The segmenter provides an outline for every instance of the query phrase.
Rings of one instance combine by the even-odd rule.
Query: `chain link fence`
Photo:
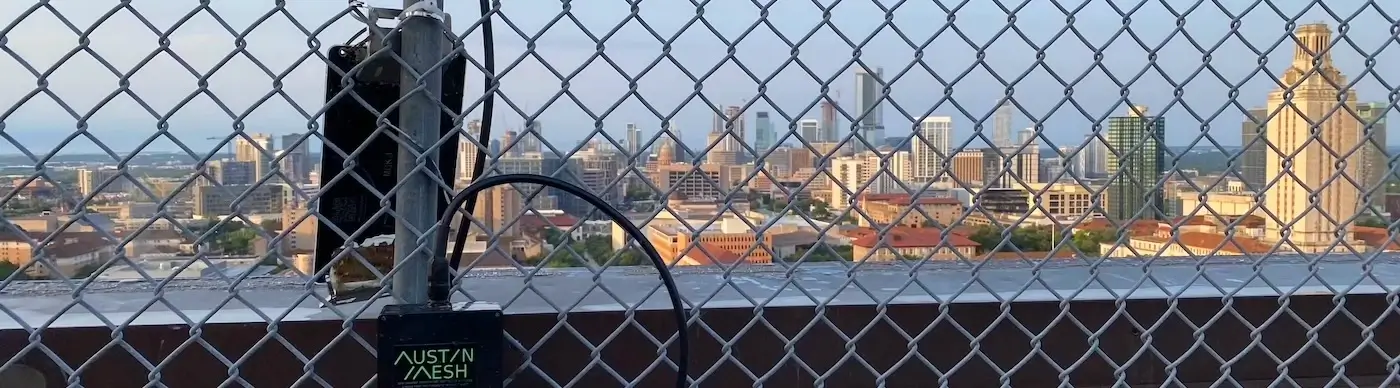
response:
[[[477,153],[486,153],[486,174],[535,173],[560,177],[588,188],[630,214],[686,285],[692,329],[726,346],[752,331],[780,332],[761,312],[771,306],[815,306],[818,316],[786,342],[833,321],[820,313],[838,304],[938,303],[941,311],[933,322],[895,322],[881,312],[868,325],[890,325],[913,342],[938,325],[954,325],[974,346],[960,362],[936,365],[915,348],[889,369],[870,365],[848,347],[845,358],[861,363],[877,383],[910,364],[950,377],[979,356],[986,333],[948,319],[947,305],[976,302],[1010,302],[1108,300],[1123,308],[1130,298],[1216,298],[1225,306],[1204,328],[1232,318],[1256,330],[1289,318],[1311,328],[1346,319],[1367,335],[1389,314],[1362,320],[1342,306],[1348,295],[1381,294],[1392,301],[1400,186],[1385,124],[1400,94],[1395,84],[1400,5],[1375,1],[819,1],[589,2],[524,0],[492,3],[494,73],[483,56],[483,21],[474,2],[446,2],[441,61],[407,58],[391,48],[405,33],[372,6],[398,8],[403,4],[316,2],[48,2],[9,5],[0,23],[0,155],[5,175],[0,296],[3,328],[29,332],[30,343],[0,367],[16,371],[24,357],[45,355],[77,386],[90,363],[66,363],[40,340],[52,326],[106,326],[113,334],[104,352],[129,352],[155,377],[187,347],[222,354],[199,330],[208,323],[253,320],[269,325],[260,347],[282,340],[277,326],[313,310],[347,322],[374,316],[373,295],[397,285],[422,284],[422,273],[392,262],[427,252],[429,197],[466,187]],[[558,313],[559,323],[542,336],[583,336],[563,315],[611,306],[629,317],[663,302],[637,245],[586,204],[550,189],[514,185],[488,190],[474,208],[458,299],[500,302],[508,313]],[[190,339],[162,360],[138,354],[121,333],[142,324],[189,324]],[[731,338],[712,329],[705,308],[756,307],[756,317]],[[1281,301],[1267,323],[1239,319],[1231,299],[1274,294]],[[1338,301],[1321,322],[1307,322],[1286,302],[1292,295],[1320,293]],[[530,360],[537,348],[512,336],[506,341],[524,360],[508,378],[538,374],[557,387],[576,383],[547,376]],[[1361,353],[1378,352],[1392,373],[1394,356],[1372,345],[1329,357],[1338,371]],[[1244,354],[1215,353],[1205,336],[1192,344],[1219,360],[1225,384],[1234,359]],[[374,199],[354,206],[325,198],[354,185]],[[477,141],[487,95],[496,97],[490,142]],[[727,358],[760,386],[777,371]],[[789,356],[819,384],[835,372],[809,366],[792,346]],[[1077,361],[1057,362],[1059,380],[1099,353],[1095,343]],[[1102,329],[1063,312],[1057,319],[1091,337]],[[229,356],[227,384],[241,384],[246,358]],[[622,385],[640,384],[642,377],[614,372],[603,358],[596,363]],[[362,163],[385,149],[399,151],[395,165]],[[726,363],[691,368],[697,387]],[[373,347],[347,324],[336,340]],[[1133,353],[1175,366],[1148,343]],[[1045,333],[1022,328],[1023,340],[1037,348]],[[664,354],[675,333],[647,337]],[[331,385],[309,368],[298,384]],[[399,115],[412,109],[424,121],[409,129]],[[288,346],[308,366],[327,354],[300,352]],[[663,356],[640,374],[676,366]],[[1161,323],[1132,322],[1146,338]],[[1014,374],[1024,363],[994,367],[1002,377]],[[376,71],[398,66],[405,82]],[[353,143],[334,139],[357,130],[364,138]],[[419,75],[447,73],[438,87]],[[441,123],[451,136],[421,132]],[[1279,370],[1290,368],[1290,354],[1278,354]],[[1282,372],[1275,384],[1298,384]]]

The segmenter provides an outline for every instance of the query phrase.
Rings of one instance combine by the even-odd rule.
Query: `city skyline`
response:
[[[1237,124],[1245,112],[1231,105],[1230,84],[1238,84],[1244,109],[1266,104],[1261,96],[1276,85],[1266,74],[1278,73],[1290,54],[1283,43],[1270,51],[1264,71],[1256,72],[1258,57],[1237,40],[1225,39],[1208,65],[1225,79],[1191,75],[1202,66],[1200,50],[1180,39],[1171,39],[1149,64],[1146,49],[1126,38],[1103,44],[1120,27],[1080,23],[1074,26],[1094,46],[1104,46],[1104,69],[1124,80],[1156,64],[1164,73],[1150,71],[1130,85],[1128,101],[1118,101],[1122,88],[1095,67],[1092,48],[1064,37],[1045,50],[1044,65],[1068,81],[1075,79],[1073,99],[1087,111],[1058,106],[1066,87],[1038,66],[1033,45],[1006,38],[988,46],[986,59],[978,60],[970,44],[946,35],[933,40],[923,51],[939,53],[939,60],[912,61],[913,48],[887,33],[877,34],[861,51],[859,64],[846,65],[849,56],[809,48],[825,43],[845,46],[839,38],[825,34],[815,35],[798,56],[821,81],[787,66],[759,93],[758,83],[734,65],[719,67],[699,96],[688,98],[690,88],[675,88],[671,80],[687,78],[673,67],[654,70],[638,80],[638,94],[670,121],[686,128],[703,128],[712,114],[712,105],[746,104],[745,116],[766,110],[780,133],[791,122],[822,117],[820,84],[827,81],[842,123],[837,134],[848,134],[858,92],[852,75],[859,68],[884,68],[892,92],[880,117],[889,136],[907,136],[925,114],[952,117],[955,141],[968,137],[981,119],[983,133],[991,135],[996,110],[1008,88],[996,78],[1031,72],[1015,85],[1017,128],[1037,124],[1055,147],[1073,143],[1088,131],[1091,123],[1135,105],[1149,105],[1175,126],[1166,139],[1167,145],[1188,145],[1208,123],[1211,136],[1224,145],[1240,145]],[[314,61],[292,62],[305,54],[305,41],[267,39],[269,33],[301,34],[281,25],[267,25],[248,38],[250,51],[276,72],[292,66],[283,88],[296,105],[278,97],[253,110],[242,123],[249,130],[278,136],[305,131],[307,124],[301,113],[323,103],[324,66]],[[498,104],[496,131],[523,130],[527,115],[546,125],[551,144],[574,144],[595,127],[595,119],[567,98],[554,99],[560,88],[556,77],[528,60],[502,77],[503,94],[515,104]],[[201,153],[215,144],[205,138],[222,133],[262,95],[244,90],[250,85],[272,84],[269,76],[240,58],[210,77],[208,87],[233,114],[204,98],[196,98],[168,119],[171,134]],[[1394,59],[1396,50],[1380,50],[1390,37],[1377,30],[1352,28],[1333,54],[1339,68],[1359,80],[1355,87],[1363,102],[1385,100],[1384,68],[1369,75],[1363,62],[1373,53],[1377,63]],[[157,118],[121,95],[88,119],[92,135],[118,151],[128,152],[157,130]],[[38,153],[45,153],[76,127],[75,118],[41,97],[5,119],[8,133]],[[61,67],[49,89],[82,114],[106,91],[116,89],[116,76],[81,55]],[[131,77],[132,89],[161,115],[194,91],[194,76],[163,59],[148,64]],[[1276,14],[1254,12],[1241,16],[1237,27],[1223,14],[1192,13],[1193,38],[1212,43],[1237,30],[1247,40],[1286,30],[1286,20]],[[195,69],[206,71],[232,49],[233,36],[215,27],[198,23],[170,34],[172,44]],[[614,71],[595,61],[570,82],[570,87],[595,115],[627,95],[626,82]],[[119,18],[106,22],[92,45],[100,47],[107,38],[131,44],[131,52],[102,53],[119,70],[128,70],[155,47],[155,35],[130,20]],[[609,41],[607,54],[631,74],[656,57],[659,46],[631,24]],[[791,51],[772,36],[747,36],[733,58],[763,79],[786,58],[770,53]],[[622,137],[625,123],[636,123],[650,139],[663,120],[632,96],[600,121],[613,137]],[[697,68],[722,58],[709,55],[725,51],[715,38],[688,32],[672,43],[678,60]],[[990,41],[996,31],[978,20],[1005,20],[1004,12],[989,4],[968,4],[956,24],[976,43]],[[785,36],[821,22],[819,10],[810,4],[775,3],[771,15]],[[551,52],[550,61],[576,65],[594,51],[570,46],[586,36],[562,32],[536,40],[535,45]],[[1064,27],[1063,15],[1052,4],[1030,3],[1017,11],[1018,27],[1051,31]],[[1176,28],[1170,20],[1145,16],[1169,13],[1160,3],[1136,11],[1131,28],[1142,37],[1166,36]],[[40,45],[26,40],[7,44],[41,69],[77,43]],[[723,34],[737,34],[757,9],[748,4],[716,3],[706,9],[732,11],[736,17],[713,21]],[[879,11],[865,5],[848,7],[831,21],[845,30],[858,31],[879,19]],[[0,81],[0,101],[15,101],[34,87],[31,78],[20,76]],[[233,4],[219,12],[236,26],[255,21],[257,7]],[[498,36],[498,53],[511,61],[525,49],[519,36]],[[612,25],[589,15],[605,15],[615,4],[575,10],[590,29]],[[298,4],[287,7],[293,14],[328,18],[337,6]],[[61,37],[71,33],[60,25],[34,22],[21,25],[15,33],[49,32]],[[1088,3],[1075,16],[1120,18],[1110,6]],[[909,22],[900,28],[918,43],[932,35],[934,27]],[[900,9],[899,17],[943,14],[935,6],[915,3]],[[650,20],[686,20],[687,15],[667,15],[665,5],[641,11]],[[95,19],[102,9],[63,9],[78,24]],[[157,26],[167,25],[183,14],[175,8],[149,15]],[[551,6],[548,2],[524,0],[503,5],[503,12]],[[952,86],[951,101],[942,101],[944,83],[969,69],[974,70]],[[71,152],[98,150],[90,141],[81,137],[65,149]],[[550,15],[516,11],[516,23],[529,23]],[[1302,13],[1301,23],[1328,19],[1325,12],[1314,9]],[[1385,23],[1374,13],[1363,13],[1348,24]],[[323,42],[353,27],[334,23],[321,38]],[[27,75],[11,58],[0,58],[0,69]],[[1279,2],[1283,13],[1303,11],[1304,2]],[[699,142],[706,131],[685,131],[685,143]],[[176,150],[171,141],[159,138],[151,150]],[[7,142],[0,142],[0,155],[18,152]],[[1178,100],[1173,90],[1182,82],[1190,86]],[[467,80],[478,80],[480,75],[470,70]],[[467,95],[479,93],[469,81]],[[1048,37],[1031,40],[1043,46]]]
[[[1361,104],[1326,49],[1333,30],[1324,23],[1298,26],[1293,60],[1278,76],[1299,88],[1277,87],[1265,97],[1270,113],[1265,125],[1243,125],[1239,133],[1269,139],[1279,152],[1266,152],[1265,175],[1271,185],[1254,190],[1246,178],[1228,179],[1234,173],[1256,174],[1252,160],[1226,163],[1224,172],[1197,171],[1195,176],[1170,163],[1165,142],[1171,123],[1148,105],[1135,105],[1108,118],[1104,131],[1082,139],[1103,139],[1082,151],[1044,141],[1041,124],[1014,131],[1001,108],[990,145],[968,153],[967,143],[953,145],[954,120],[947,115],[923,118],[917,143],[906,149],[880,147],[876,152],[855,144],[830,143],[829,120],[803,119],[800,132],[817,140],[811,153],[801,148],[776,148],[766,159],[750,160],[742,151],[755,141],[778,146],[766,111],[747,116],[740,105],[716,104],[706,136],[710,143],[696,146],[667,140],[660,145],[645,144],[642,126],[630,125],[617,147],[604,147],[600,140],[577,145],[578,152],[554,153],[563,148],[541,142],[539,136],[556,131],[555,126],[536,120],[521,131],[506,131],[490,143],[512,145],[508,152],[493,158],[487,174],[554,174],[640,215],[660,205],[700,214],[733,204],[780,214],[796,203],[810,218],[850,226],[852,254],[863,260],[896,260],[903,256],[885,252],[872,259],[853,252],[875,246],[859,237],[871,225],[894,225],[896,235],[917,236],[923,228],[975,240],[955,246],[969,254],[991,254],[1002,250],[984,235],[1000,228],[1032,231],[1090,217],[1152,226],[1121,236],[1076,237],[1075,245],[1109,257],[1133,257],[1134,251],[1168,249],[1173,236],[1181,239],[1172,256],[1212,249],[1216,237],[1236,246],[1222,255],[1280,250],[1298,253],[1326,252],[1335,241],[1400,252],[1376,238],[1386,224],[1360,212],[1378,204],[1364,197],[1360,189],[1378,187],[1385,176],[1374,170],[1375,155],[1366,151],[1352,164],[1329,150],[1363,150],[1362,119],[1334,113],[1340,102],[1370,117],[1384,117],[1375,105]],[[211,162],[191,194],[175,201],[192,221],[216,218],[226,213],[273,214],[306,210],[307,203],[288,201],[290,189],[324,190],[319,173],[302,183],[299,172],[285,177],[286,182],[258,182],[267,171],[271,154],[297,156],[300,137],[251,132],[234,143],[228,158]],[[532,209],[589,220],[592,206],[556,189],[548,188],[528,204],[504,189],[490,191],[477,209],[489,222],[481,234],[497,229],[518,234],[509,217]],[[136,171],[87,165],[76,170],[77,194],[102,199],[104,214],[134,214],[151,206],[124,184],[101,188],[114,177],[140,175],[144,183],[176,183],[180,178],[153,178]],[[695,233],[735,256],[724,260],[771,264],[773,256],[737,256],[754,237],[729,220],[718,228]],[[664,222],[647,232],[662,245],[678,243],[685,232]],[[459,173],[454,186],[470,184],[472,147],[458,147]],[[902,244],[949,257],[939,238],[925,236]],[[691,257],[672,246],[667,256],[683,265],[702,265],[715,257]],[[877,72],[854,75],[868,95]],[[881,129],[880,120],[853,123],[871,134]],[[901,210],[915,207],[930,213],[902,221]],[[1400,214],[1400,203],[1384,203],[1389,218]],[[52,196],[52,189],[27,188],[36,198]],[[855,208],[874,219],[857,219],[841,213]],[[1198,218],[1204,209],[1223,218],[1215,222]],[[1163,226],[1189,219],[1189,231]],[[654,153],[655,157],[629,158],[627,151]],[[884,109],[865,98],[864,111]],[[1042,239],[1018,241],[1047,249]],[[476,120],[466,124],[470,133],[482,129]],[[251,202],[238,202],[237,194],[252,193]],[[121,215],[121,222],[141,221]]]

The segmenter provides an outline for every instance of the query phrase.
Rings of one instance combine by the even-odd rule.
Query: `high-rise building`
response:
[[[1045,157],[1040,160],[1039,165],[1039,183],[1056,183],[1065,171],[1067,167],[1064,163],[1064,159],[1058,156],[1052,157]]]
[[[525,132],[521,134],[521,148],[523,152],[537,153],[542,152],[543,148],[542,140],[543,138],[541,122],[533,121],[527,125]]]
[[[78,176],[78,189],[79,195],[87,196],[99,190],[99,188],[110,179],[112,181],[105,187],[101,188],[101,193],[118,193],[125,192],[130,186],[131,180],[121,175],[120,170],[104,167],[95,169],[87,168],[81,168],[77,170]]]
[[[467,125],[467,135],[460,138],[458,150],[457,163],[457,180],[463,189],[471,182],[473,178],[471,174],[476,166],[475,159],[480,150],[474,141],[478,140],[481,132],[481,122],[478,120],[470,120]]]
[[[1389,105],[1380,102],[1358,103],[1356,112],[1360,121],[1359,130],[1363,145],[1360,153],[1363,158],[1360,175],[1362,194],[1368,197],[1366,202],[1369,207],[1379,212],[1384,212],[1384,198],[1386,194],[1385,184],[1389,175],[1389,153],[1386,146],[1387,132],[1385,113]],[[1347,114],[1344,110],[1336,114]]]
[[[992,146],[1004,148],[1013,146],[1011,135],[1011,130],[1013,123],[1014,109],[1009,100],[1002,103],[995,112],[993,130],[993,142]]]
[[[1040,165],[1041,161],[1040,151],[1037,139],[1035,135],[1035,130],[1031,128],[1020,132],[1017,143],[1010,147],[1003,148],[1003,153],[1012,158],[1012,171],[1022,184],[1041,183],[1040,175],[1041,171]],[[1012,187],[1020,187],[1020,183],[1013,179]],[[1025,145],[1025,149],[1019,149],[1020,145]]]
[[[210,174],[215,181],[223,185],[250,185],[256,182],[258,178],[255,174],[255,164],[251,162],[223,160],[211,161],[209,165]]]
[[[1076,155],[1072,154],[1075,148],[1071,146],[1060,146],[1057,150],[1060,154],[1055,156],[1054,163],[1059,164],[1059,170],[1066,172],[1063,177],[1057,178],[1057,174],[1048,174],[1042,171],[1042,179],[1047,183],[1053,183],[1062,178],[1078,177],[1082,178],[1082,164],[1078,162],[1082,157],[1082,155]]]
[[[726,131],[727,119],[725,115],[716,115],[711,132],[707,134],[705,147],[712,147],[705,154],[705,162],[709,164],[713,164],[717,166],[728,166],[738,164],[739,160],[739,150],[737,142],[733,141],[734,136]]]
[[[651,177],[652,181],[661,192],[670,192],[694,200],[720,200],[725,199],[730,190],[728,174],[730,170],[721,166],[712,164],[692,165],[688,163],[674,163],[658,167]]]
[[[682,143],[684,138],[675,125],[663,126],[662,134],[659,140],[653,143],[653,148],[651,152],[655,160],[659,165],[663,165],[676,162],[692,162],[690,152]],[[703,150],[709,147],[709,143],[698,144],[699,150]],[[663,159],[662,156],[668,157]]]
[[[862,193],[882,194],[903,192],[899,182],[909,183],[912,173],[912,161],[909,152],[901,151],[895,151],[891,149],[887,152],[868,152],[864,154],[865,164],[869,170],[867,179],[871,184]],[[856,186],[846,186],[850,190],[854,191],[867,182],[863,181]],[[918,185],[909,185],[914,187]]]
[[[1014,180],[1011,173],[1012,167],[1006,163],[1011,155],[1005,155],[1000,149],[993,147],[987,147],[982,149],[980,158],[982,169],[981,177],[985,188],[1008,188],[1013,187]]]
[[[194,186],[194,214],[207,218],[233,214],[280,214],[286,201],[286,186],[279,184],[254,185]]]
[[[944,159],[950,151],[950,143],[952,127],[951,117],[944,116],[926,117],[920,123],[919,132],[923,139],[917,138],[911,139],[912,144],[910,154],[913,160],[913,167],[912,178],[919,182],[927,182],[941,179]]]
[[[739,106],[728,106],[724,111],[727,121],[732,122],[733,128],[730,138],[732,142],[731,150],[736,151],[740,151],[743,149],[741,144],[747,144],[747,130],[746,121],[743,112],[743,108]]]
[[[716,113],[713,117],[712,127],[706,138],[707,140],[707,147],[713,146],[710,152],[717,151],[732,151],[732,145],[725,131],[728,124],[726,115],[722,112]]]
[[[1240,165],[1240,177],[1248,186],[1252,190],[1262,190],[1268,179],[1265,165],[1267,161],[1266,153],[1270,151],[1266,143],[1266,126],[1265,121],[1268,117],[1268,112],[1266,108],[1259,107],[1247,111],[1242,122],[1241,136],[1242,154]]]
[[[782,146],[778,146],[763,160],[759,166],[775,176],[780,178],[788,176],[793,171],[792,166],[792,155],[796,150],[790,147]]]
[[[768,112],[761,111],[756,113],[755,136],[755,148],[760,152],[765,152],[769,149],[775,146],[776,138],[776,134],[774,129]]]
[[[824,100],[821,104],[821,114],[820,129],[816,131],[809,137],[803,132],[805,140],[812,142],[833,142],[837,141],[839,123],[835,104],[829,100]],[[839,98],[839,92],[836,97]]]
[[[872,165],[866,157],[840,157],[830,160],[829,171],[832,178],[829,184],[830,193],[827,202],[832,209],[844,209],[853,204],[855,196],[862,193],[876,193],[873,186],[861,192],[861,187],[873,177],[878,170],[878,164]]]
[[[636,124],[632,123],[626,123],[626,144],[629,157],[638,157],[642,156],[641,153],[642,146],[641,133]]]
[[[1104,177],[1107,172],[1107,161],[1108,157],[1111,153],[1103,140],[1093,134],[1085,135],[1084,145],[1081,153],[1082,157],[1079,162],[1083,165],[1082,169],[1083,173],[1086,178],[1096,179]]]
[[[306,182],[312,166],[312,161],[310,155],[310,145],[311,139],[309,138],[299,144],[296,144],[305,134],[289,134],[281,137],[281,145],[284,156],[282,160],[282,173],[294,184],[301,184]]]
[[[269,162],[274,151],[272,137],[266,134],[258,133],[249,134],[247,138],[240,136],[234,139],[236,161],[253,162],[255,165],[255,174],[259,179],[269,171]]]
[[[798,131],[801,135],[803,140],[808,143],[817,143],[822,142],[820,133],[821,129],[821,123],[816,120],[806,119],[808,120],[802,120],[798,122]]]
[[[619,153],[601,148],[596,148],[577,152],[570,158],[570,162],[578,165],[580,174],[578,178],[583,182],[583,187],[598,195],[603,199],[610,202],[619,202],[622,198],[622,185],[612,184],[618,180],[626,162],[626,158]]]
[[[1149,219],[1160,219],[1164,210],[1164,192],[1157,184],[1163,177],[1165,170],[1165,118],[1149,115],[1147,106],[1134,106],[1129,108],[1127,116],[1109,117],[1107,133],[1108,145],[1119,153],[1107,155],[1107,174],[1114,177],[1109,184],[1106,217],[1116,220]]]
[[[1091,155],[1089,147],[1085,147],[1080,150],[1078,155],[1070,161],[1075,165],[1069,169],[1078,175],[1075,175],[1082,179],[1088,179],[1092,178],[1088,161],[1088,159]]]
[[[983,153],[978,150],[964,150],[954,154],[951,159],[951,163],[948,180],[960,185],[964,184],[973,187],[980,184],[983,180],[984,167],[983,164]]]
[[[882,68],[875,68],[873,73],[868,72],[864,67],[858,67],[855,74],[856,88],[856,108],[855,117],[859,118],[858,123],[859,135],[867,142],[878,145],[884,141],[883,105],[880,101],[880,97],[884,88]],[[854,146],[857,153],[865,151],[866,146],[864,142],[856,141]]]
[[[520,156],[524,153],[522,144],[516,143],[519,135],[516,131],[510,130],[505,131],[501,140],[501,147],[504,147],[506,151],[506,156]]]
[[[1294,31],[1296,45],[1291,66],[1282,73],[1280,87],[1271,92],[1268,99],[1268,110],[1278,114],[1268,122],[1266,137],[1279,151],[1267,153],[1266,177],[1280,177],[1265,192],[1265,208],[1278,217],[1265,217],[1265,239],[1270,241],[1287,240],[1284,249],[1296,249],[1306,254],[1327,250],[1339,240],[1352,240],[1352,224],[1349,220],[1359,213],[1359,187],[1347,179],[1337,179],[1338,173],[1356,177],[1361,163],[1345,163],[1343,153],[1361,146],[1360,120],[1346,111],[1356,108],[1356,93],[1343,87],[1349,84],[1345,76],[1334,66],[1330,55],[1332,42],[1330,28],[1325,24],[1305,24]]]
[[[575,160],[561,158],[553,152],[547,152],[537,153],[533,152],[515,156],[501,157],[487,172],[487,176],[495,174],[513,174],[517,173],[555,176],[577,185],[586,186],[581,180],[582,173],[580,165]],[[552,188],[543,188],[528,184],[515,185],[528,196],[538,192],[553,199],[544,202],[554,204],[558,209],[574,215],[586,215],[592,207],[578,198],[560,190]]]

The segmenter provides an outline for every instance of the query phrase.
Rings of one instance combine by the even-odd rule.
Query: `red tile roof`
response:
[[[1052,259],[1074,258],[1078,253],[1070,249],[1066,248],[1058,251],[1053,252],[991,252],[981,255],[981,259],[986,260],[1022,260],[1037,261],[1044,260],[1048,257]]]
[[[1400,243],[1390,236],[1388,229],[1384,228],[1356,226],[1353,229],[1354,237],[1365,242],[1369,246],[1384,250],[1400,250]]]
[[[1211,214],[1199,214],[1190,218],[1184,217],[1179,217],[1172,220],[1169,224],[1175,224],[1179,223],[1184,226],[1208,226],[1212,225],[1221,226],[1227,226],[1238,218],[1240,223],[1238,226],[1249,228],[1254,228],[1263,227],[1265,221],[1262,217],[1253,215],[1233,216],[1222,216],[1218,217]]]
[[[1273,249],[1272,245],[1254,238],[1237,236],[1230,240],[1223,234],[1199,232],[1179,232],[1174,239],[1168,239],[1155,236],[1139,236],[1135,238],[1162,243],[1174,243],[1179,242],[1182,246],[1205,249],[1214,249],[1218,247],[1220,251],[1226,252],[1256,254],[1268,253]],[[1280,253],[1287,249],[1287,245],[1279,248]]]
[[[1076,231],[1086,230],[1091,231],[1101,231],[1108,230],[1125,229],[1129,230],[1130,235],[1135,235],[1151,234],[1156,231],[1159,223],[1154,220],[1137,220],[1125,225],[1118,223],[1124,227],[1116,226],[1107,219],[1099,218],[1086,220],[1073,228]]]
[[[518,223],[519,228],[526,231],[537,231],[552,226],[562,229],[566,229],[571,227],[578,223],[577,219],[571,216],[565,214],[544,216],[537,214],[531,213],[520,216]]]
[[[711,243],[701,243],[684,254],[684,256],[702,264],[717,264],[731,265],[744,260],[742,256],[726,250],[719,246]]]
[[[902,226],[890,228],[883,237],[884,246],[895,248],[914,248],[935,247],[941,245],[945,233],[936,228],[915,228]],[[867,248],[873,248],[882,242],[880,230],[870,228],[857,228],[846,233],[854,239],[852,245]],[[948,233],[948,246],[957,247],[979,247],[979,244],[958,233]]]
[[[1178,217],[1172,220],[1167,224],[1163,224],[1168,226],[1172,225],[1191,226],[1209,226],[1214,225],[1218,217],[1205,215],[1198,215],[1190,217]]]

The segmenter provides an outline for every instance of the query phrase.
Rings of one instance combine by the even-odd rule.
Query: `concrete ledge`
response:
[[[1255,384],[1285,376],[1322,382],[1339,374],[1381,384],[1375,377],[1392,375],[1385,362],[1400,351],[1400,332],[1383,284],[1400,284],[1400,272],[1393,263],[1338,260],[1315,263],[1281,262],[1258,268],[1243,262],[1214,265],[1163,261],[1147,267],[1115,262],[1099,267],[1064,265],[1037,267],[1000,264],[972,271],[945,262],[911,271],[898,265],[871,266],[852,272],[833,264],[805,264],[789,273],[780,268],[735,271],[683,270],[676,277],[687,299],[704,305],[688,333],[694,341],[693,376],[704,376],[704,386],[753,386],[757,377],[766,386],[874,387],[881,378],[866,367],[883,372],[886,386],[1115,386],[1119,379],[1131,385],[1159,386],[1166,382],[1207,385],[1226,374],[1225,386]],[[260,278],[241,284],[235,294],[227,286],[203,281],[176,281],[157,291],[153,285],[96,283],[79,295],[87,305],[64,309],[74,298],[57,283],[15,282],[0,295],[0,354],[23,354],[19,362],[45,374],[48,386],[142,386],[154,379],[175,387],[217,386],[227,382],[256,386],[364,386],[374,375],[375,318],[381,304],[336,306],[346,314],[363,313],[348,322],[318,305],[307,293],[318,290],[297,279]],[[560,383],[578,379],[576,386],[621,386],[601,365],[585,369],[596,357],[625,379],[637,379],[661,357],[648,336],[666,338],[676,330],[653,272],[631,269],[595,275],[581,270],[552,271],[534,278],[510,271],[473,274],[463,288],[475,298],[506,304],[508,334],[525,350],[511,346],[505,360],[515,386],[546,386],[546,377]],[[670,386],[669,367],[661,366],[640,379],[641,386]],[[48,353],[79,372],[70,380]],[[1270,283],[1286,288],[1293,295],[1282,299]],[[583,337],[558,328],[562,319]],[[155,374],[140,360],[164,366]],[[599,345],[612,336],[594,355],[585,344]],[[924,284],[904,288],[911,276]],[[237,369],[224,364],[247,358]],[[194,334],[188,322],[203,323]],[[47,327],[37,334],[25,327]]]
[[[1003,307],[1000,303],[926,304],[891,305],[882,313],[871,305],[832,306],[819,313],[810,307],[763,308],[762,315],[778,332],[757,325],[739,335],[755,316],[753,308],[704,309],[700,317],[715,333],[692,327],[694,376],[707,373],[705,386],[752,386],[754,382],[740,366],[757,375],[769,374],[764,386],[812,386],[818,382],[802,365],[829,375],[821,381],[829,386],[874,387],[877,377],[852,356],[858,356],[877,370],[886,371],[914,352],[945,372],[967,359],[954,373],[942,376],[913,357],[886,377],[888,386],[935,386],[945,381],[950,386],[1001,386],[1000,371],[1024,362],[1005,382],[1018,387],[1054,387],[1066,382],[1074,386],[1112,386],[1119,376],[1132,385],[1159,385],[1165,381],[1208,383],[1227,373],[1236,383],[1266,381],[1285,375],[1297,378],[1328,378],[1340,373],[1357,377],[1388,375],[1385,355],[1400,351],[1400,331],[1396,318],[1386,317],[1374,328],[1369,347],[1360,327],[1342,314],[1308,332],[1333,310],[1332,296],[1295,296],[1286,301],[1302,322],[1280,313],[1278,297],[1234,298],[1233,309],[1251,325],[1265,327],[1255,330],[1226,313],[1206,329],[1196,329],[1220,313],[1223,303],[1210,299],[1181,299],[1173,306],[1163,300],[1129,300],[1121,314],[1113,302],[1074,302],[1066,309],[1053,302],[1026,302],[1010,305],[1008,319],[1000,319]],[[72,382],[93,386],[142,386],[152,378],[179,387],[215,386],[230,381],[256,386],[316,386],[310,371],[330,386],[362,386],[373,377],[374,354],[352,337],[342,335],[342,321],[310,321],[280,323],[274,336],[255,348],[270,332],[264,322],[205,324],[199,336],[219,353],[218,357],[197,343],[179,349],[192,336],[187,325],[130,326],[117,334],[138,354],[154,363],[167,363],[155,376],[121,346],[105,348],[115,335],[105,327],[56,328],[45,331],[39,342],[80,372]],[[526,356],[517,349],[506,355],[507,371],[514,371],[513,386],[545,386],[545,375],[560,383],[578,378],[581,386],[615,386],[620,384],[600,367],[584,370],[594,357],[581,340],[562,330],[544,338],[559,322],[558,314],[517,314],[506,317],[508,332],[526,348],[535,349],[530,368],[520,368]],[[589,343],[599,344],[621,326],[620,333],[595,355],[624,378],[635,378],[657,358],[638,325],[661,338],[674,331],[665,311],[640,311],[635,316],[638,326],[627,325],[624,312],[581,312],[564,317]],[[1390,306],[1383,295],[1351,295],[1345,300],[1344,310],[1364,323],[1374,323]],[[67,386],[62,370],[38,349],[30,349],[20,362],[44,373],[51,387]],[[0,354],[19,354],[31,340],[25,330],[0,330]],[[642,379],[642,386],[669,387],[668,369],[662,366]],[[357,320],[347,330],[373,342],[375,326],[373,320]],[[786,339],[796,337],[817,316],[825,317],[792,344],[793,358],[788,358]],[[1240,356],[1228,370],[1200,344],[1227,359]],[[1356,356],[1336,369],[1326,353],[1341,359],[1354,352]],[[322,358],[308,364],[288,350],[288,346],[310,358],[321,352]],[[247,356],[242,367],[232,370],[218,359],[234,360]],[[912,336],[929,331],[912,345],[895,327]],[[975,346],[959,329],[981,337]],[[1041,334],[1036,342],[1016,325]],[[1099,333],[1087,334],[1075,325],[1075,321]],[[1057,371],[1078,363],[1066,377]],[[987,358],[968,356],[975,349]],[[1283,367],[1274,358],[1291,361]],[[1146,336],[1142,328],[1155,326]]]

